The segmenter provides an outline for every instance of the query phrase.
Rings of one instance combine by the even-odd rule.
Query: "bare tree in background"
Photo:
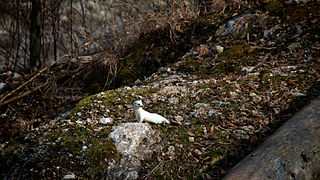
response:
[[[80,0],[76,1],[68,0],[0,0],[0,71],[21,71],[48,65],[77,47],[89,41],[94,42],[87,47],[77,51],[60,62],[59,66],[68,65],[68,63],[79,63],[78,67],[85,63],[89,65],[87,56],[95,55],[90,64],[100,63],[99,59],[103,59],[103,66],[113,66],[116,64],[113,60],[109,62],[110,59],[116,58],[121,51],[132,44],[142,34],[147,34],[153,31],[169,29],[172,41],[178,37],[178,32],[182,32],[182,26],[190,20],[194,19],[200,15],[199,9],[200,5],[204,9],[206,13],[217,13],[225,10],[226,4],[225,0],[220,0],[216,1],[210,0],[205,1],[197,0],[152,0],[148,1],[120,0],[107,1],[103,0]],[[87,59],[84,62],[81,58]]]
[[[42,0],[32,0],[32,8],[30,16],[30,22],[31,20],[30,29],[30,64],[31,68],[35,68],[35,67],[39,68],[41,65],[41,39],[42,31],[41,26],[42,22],[41,18],[42,10]]]

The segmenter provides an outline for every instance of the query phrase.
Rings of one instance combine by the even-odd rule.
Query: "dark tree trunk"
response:
[[[304,108],[281,127],[256,150],[230,170],[230,172],[223,178],[227,180],[244,179],[280,179],[320,179],[320,95],[316,100],[312,101],[311,104]]]
[[[30,29],[30,64],[31,68],[40,67],[41,65],[41,35],[42,33],[41,24],[42,0],[32,0],[32,8],[30,16],[30,22],[31,20]]]

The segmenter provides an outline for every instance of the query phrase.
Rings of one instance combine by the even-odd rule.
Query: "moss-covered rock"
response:
[[[2,160],[6,161],[9,168],[17,166],[18,168],[11,170],[18,173],[9,174],[7,177],[18,178],[22,173],[24,177],[33,178],[45,178],[50,177],[61,178],[69,172],[73,172],[78,177],[94,178],[104,176],[104,171],[110,162],[117,162],[120,156],[112,140],[101,132],[111,131],[106,128],[104,130],[98,131],[93,130],[92,127],[78,125],[78,124],[66,123],[68,124],[57,123],[56,125],[39,128],[27,134],[22,141],[16,141],[16,143],[23,143],[23,145],[11,144],[2,152]],[[21,151],[19,153],[15,152],[17,150]],[[27,169],[23,167],[32,167]],[[16,159],[13,161],[9,159]]]

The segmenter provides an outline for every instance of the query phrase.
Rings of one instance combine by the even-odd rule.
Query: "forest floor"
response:
[[[197,43],[185,45],[189,50],[173,60],[147,79],[136,81],[136,86],[131,81],[134,97],[124,95],[126,101],[119,101],[115,97],[112,106],[119,105],[119,119],[133,119],[129,112],[123,110],[123,106],[129,104],[137,95],[144,96],[150,95],[148,100],[158,99],[157,106],[149,105],[150,110],[160,112],[170,118],[181,122],[183,127],[173,127],[154,126],[162,135],[163,141],[167,143],[166,149],[174,147],[175,151],[173,156],[163,153],[155,154],[152,160],[144,162],[140,177],[149,178],[169,177],[185,179],[189,177],[208,179],[220,179],[227,170],[233,166],[258,146],[281,125],[320,93],[320,25],[320,2],[312,2],[299,7],[275,1],[263,7],[252,9],[228,16],[220,15],[205,15],[189,26],[194,28],[192,36]],[[80,100],[88,96],[84,91],[85,87],[78,81],[74,83],[65,80],[63,75],[57,83],[49,83],[38,91],[4,106],[0,110],[0,138],[2,157],[1,161],[8,158],[2,153],[10,151],[8,144],[15,142],[16,138],[45,124],[73,108]],[[31,74],[7,72],[0,75],[0,82],[6,82],[6,86],[0,89],[0,98],[32,77]],[[44,75],[27,87],[27,92],[51,80],[50,75]],[[156,53],[153,44],[144,44],[149,51],[143,51],[144,55]],[[66,71],[61,69],[54,71],[56,77]],[[120,99],[123,95],[116,90],[112,90]],[[119,91],[126,92],[122,86]],[[174,93],[178,89],[179,93]]]

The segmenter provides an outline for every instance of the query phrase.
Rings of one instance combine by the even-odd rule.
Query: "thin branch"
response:
[[[145,179],[151,175],[151,174],[157,170],[162,166],[163,166],[163,162],[164,164],[163,160],[162,162],[159,162],[148,174],[143,177],[143,179]]]
[[[0,108],[1,107],[16,100],[28,95],[38,90],[47,84],[46,82],[45,84],[43,84],[33,89],[21,94],[10,99],[0,104]]]
[[[82,48],[91,44],[93,42],[86,42],[86,43],[82,45],[68,53],[62,56],[56,61],[50,64],[50,66],[48,66],[42,69],[35,75],[27,81],[15,89],[13,90],[1,99],[0,102],[1,103],[8,97],[12,95],[22,88],[26,86],[27,84],[31,82],[35,79],[41,74],[45,71],[49,69],[50,67],[54,65],[60,61],[64,58],[68,56],[72,55],[72,53]],[[1,104],[0,104],[1,107],[3,105]]]

